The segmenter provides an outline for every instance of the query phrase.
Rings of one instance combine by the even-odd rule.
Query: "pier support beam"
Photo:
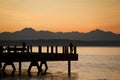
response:
[[[68,75],[70,78],[71,74],[71,61],[69,59],[68,64]]]

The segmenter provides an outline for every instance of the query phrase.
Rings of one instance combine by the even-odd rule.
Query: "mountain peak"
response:
[[[31,28],[25,28],[20,31],[24,32],[35,32],[35,30]]]
[[[97,29],[93,31],[102,31],[103,33],[103,30]]]
[[[95,29],[97,30],[90,31],[89,33],[104,33],[104,31],[99,29]]]

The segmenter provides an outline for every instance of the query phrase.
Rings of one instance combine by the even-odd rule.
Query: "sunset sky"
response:
[[[120,0],[0,0],[0,33],[3,32],[9,31],[10,32],[14,32],[18,30],[20,30],[26,27],[31,27],[36,30],[38,31],[41,30],[47,30],[55,32],[69,32],[73,31],[84,32],[88,32],[95,29],[100,29],[106,31],[112,31],[112,32],[120,34]]]

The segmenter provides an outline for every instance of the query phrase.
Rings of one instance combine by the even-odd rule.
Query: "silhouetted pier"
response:
[[[46,61],[68,61],[68,75],[71,76],[71,61],[77,61],[78,59],[78,55],[76,51],[77,51],[76,48],[76,46],[73,46],[73,50],[71,53],[70,50],[69,46],[39,46],[41,45],[37,46],[18,46],[14,45],[16,46],[0,46],[0,61],[1,63],[5,63],[1,69],[2,69],[4,75],[5,71],[5,69],[7,65],[11,65],[13,68],[13,76],[16,69],[14,65],[14,62],[18,62],[19,64],[19,75],[21,75],[22,71],[22,62],[31,62],[30,66],[29,67],[28,72],[30,75],[30,71],[32,67],[33,66],[37,66],[38,70],[38,76],[41,71],[41,68],[38,63],[39,60],[40,62],[41,60],[42,64],[46,64]],[[33,47],[35,47],[37,49],[39,50],[37,52],[33,52]],[[62,52],[59,52],[58,47],[61,47]],[[48,68],[49,67],[45,68],[48,69]],[[44,52],[43,50],[44,47]]]

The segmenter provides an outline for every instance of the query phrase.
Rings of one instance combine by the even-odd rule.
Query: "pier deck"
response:
[[[46,46],[46,50],[47,48],[46,52],[42,52],[42,46],[38,46],[38,52],[33,52],[32,49],[33,46],[28,46],[27,45],[26,50],[25,52],[25,48],[23,52],[22,50],[24,49],[19,48],[16,47],[18,46],[14,46],[14,48],[12,47],[11,49],[10,46],[6,47],[10,49],[5,50],[0,52],[0,62],[3,63],[11,63],[12,67],[14,64],[12,63],[17,62],[19,62],[19,75],[21,75],[22,69],[22,62],[36,62],[36,65],[38,66],[38,63],[37,62],[40,61],[68,61],[68,75],[71,76],[71,61],[77,61],[78,59],[78,54],[76,52],[76,46],[74,46],[74,50],[73,53],[70,53],[68,49],[68,46],[62,46],[62,53],[60,53],[58,52],[58,48],[57,46],[53,47],[55,46]],[[20,51],[21,50],[21,53]],[[5,68],[4,69],[5,71]]]
[[[0,57],[0,62],[8,62],[6,61],[15,62],[19,62],[19,61],[23,62],[38,61],[44,60],[47,61],[66,61],[70,60],[73,61],[77,61],[78,59],[78,54],[66,54],[56,53],[58,54],[52,53],[35,53],[31,52],[33,53],[9,53],[1,54]]]

